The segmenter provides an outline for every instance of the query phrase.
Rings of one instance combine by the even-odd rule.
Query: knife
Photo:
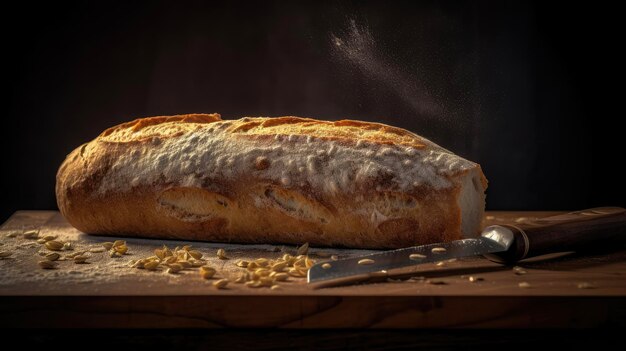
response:
[[[471,256],[482,255],[495,262],[509,264],[528,258],[556,252],[581,251],[595,247],[626,243],[626,209],[617,207],[602,207],[568,213],[551,217],[511,224],[492,225],[485,228],[479,237],[440,243],[417,246],[387,251],[333,261],[321,262],[310,267],[307,278],[309,283],[316,283],[319,287],[360,281],[387,276],[387,270]]]

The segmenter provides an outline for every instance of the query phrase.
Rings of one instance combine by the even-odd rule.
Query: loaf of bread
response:
[[[69,154],[57,173],[56,194],[60,211],[71,224],[83,232],[96,234],[246,243],[281,243],[362,248],[397,248],[475,236],[481,229],[487,183],[479,165],[462,158],[428,140],[406,130],[382,124],[347,120],[333,122],[294,117],[248,117],[237,120],[222,120],[218,114],[191,114],[137,119],[108,129],[91,142],[82,145]]]

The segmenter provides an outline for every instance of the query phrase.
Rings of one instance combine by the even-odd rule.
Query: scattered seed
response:
[[[283,261],[279,261],[281,262],[275,263],[276,264],[272,265],[271,270],[275,272],[282,272],[287,266],[287,262]]]
[[[46,248],[53,251],[59,251],[62,249],[63,249],[64,244],[58,241],[56,241],[52,240],[54,241],[49,241],[45,243]]]
[[[426,258],[426,256],[421,254],[413,253],[415,254],[410,254],[409,257],[410,260],[420,260]]]
[[[253,261],[260,267],[267,267],[269,264],[269,260],[265,258],[260,258]]]
[[[164,257],[164,253],[162,249],[155,249],[154,251],[154,255],[158,257],[159,259],[163,260],[165,256]]]
[[[221,248],[217,250],[217,257],[220,259],[224,260],[228,259],[228,258],[224,249]]]
[[[122,254],[121,254],[114,249],[116,248],[111,248],[109,251],[109,256],[112,258],[118,258],[122,256]]]
[[[527,274],[527,271],[523,268],[518,266],[514,266],[513,268],[514,274],[518,275],[522,275]]]
[[[259,288],[263,286],[263,283],[259,280],[254,280],[252,281],[248,281],[244,284],[248,287],[253,288]]]
[[[240,283],[245,283],[247,281],[246,276],[245,274],[240,274],[236,280],[235,279],[235,283],[242,284]]]
[[[194,258],[195,259],[201,259],[203,255],[201,252],[194,250],[192,250],[188,252],[190,256]]]
[[[193,267],[201,267],[207,264],[207,262],[203,260],[193,260],[195,261],[191,262]]]
[[[339,259],[337,255],[331,255],[331,260],[336,261]]]
[[[285,273],[276,273],[274,277],[275,280],[278,281],[284,281],[288,280],[289,276],[289,274]]]
[[[471,282],[475,282],[482,281],[485,279],[481,277],[477,277],[471,276],[467,279]]]
[[[100,253],[105,251],[105,248],[103,247],[93,247],[89,249],[90,252],[95,253]]]
[[[153,271],[156,270],[159,265],[159,262],[157,261],[150,261],[143,264],[143,268]]]
[[[46,255],[45,256],[46,259],[50,261],[54,261],[58,260],[61,256],[59,253],[53,252],[54,253],[49,253]]]
[[[191,262],[182,260],[183,261],[180,261],[176,262],[186,269],[189,268],[191,268],[193,266]]]
[[[168,256],[162,261],[167,264],[176,263],[178,259],[174,256]]]
[[[68,258],[72,259],[77,256],[84,254],[86,252],[75,251],[77,252],[73,252],[65,255],[66,258]]]
[[[6,258],[12,255],[12,253],[7,251],[0,251],[0,258]]]
[[[38,264],[42,269],[53,269],[56,267],[57,263],[52,261],[46,260],[41,260],[43,261],[39,261]]]
[[[86,260],[90,257],[83,255],[77,255],[79,256],[75,256],[73,260],[74,260],[74,262],[78,264],[82,264],[86,263]]]
[[[531,288],[531,285],[527,282],[521,282],[517,285],[521,288]]]
[[[14,238],[18,236],[19,234],[19,232],[17,231],[12,231],[6,234],[7,239],[8,238]]]
[[[440,266],[445,266],[446,262],[442,261],[438,262],[437,261],[436,265],[442,267]]]
[[[102,245],[106,250],[110,250],[113,246],[113,242],[103,242]]]
[[[65,242],[63,245],[63,249],[66,250],[72,250],[73,248],[73,246],[71,242]]]
[[[244,260],[241,260],[236,263],[236,266],[240,267],[245,268],[249,265],[249,262]]]
[[[39,234],[39,231],[37,230],[29,230],[23,233],[23,237],[26,239],[37,239]]]
[[[279,290],[281,289],[280,285],[276,284],[272,285],[270,289],[273,290]]]
[[[577,284],[577,287],[580,289],[595,289],[596,287],[596,286],[587,282],[581,282]]]
[[[116,247],[124,245],[126,245],[126,242],[123,240],[117,240],[112,243],[112,247]]]
[[[305,243],[297,249],[297,255],[306,255],[308,253],[309,247],[309,243],[307,242]]]
[[[46,241],[48,241],[54,240],[58,237],[55,235],[48,235],[42,238]]]
[[[112,250],[113,250],[122,255],[126,254],[128,250],[128,248],[125,244],[121,244],[123,245],[113,246]]]
[[[484,218],[487,220],[494,220],[495,218],[495,216],[493,216],[489,215]]]
[[[205,266],[200,268],[200,274],[204,279],[208,279],[213,277],[215,275],[216,271],[217,270],[211,267],[210,267]]]
[[[218,280],[213,283],[213,287],[214,286],[218,289],[223,289],[228,285],[229,281],[228,279],[224,278],[219,280]]]
[[[431,252],[433,253],[437,253],[437,254],[446,252],[447,250],[445,248],[439,247],[434,247],[436,248],[432,248]]]
[[[385,277],[389,274],[388,273],[386,270],[382,270],[380,271],[372,272],[370,273],[370,277],[376,278],[381,277]]]
[[[324,269],[329,269],[333,266],[329,263],[325,263],[320,266]]]
[[[371,259],[362,259],[358,261],[358,264],[361,265],[370,265],[375,263],[375,261]]]
[[[171,274],[175,274],[179,272],[185,268],[181,265],[177,263],[173,263],[173,264],[168,265],[168,268],[166,272]]]
[[[46,242],[47,241],[42,238],[39,239],[38,238],[36,242],[39,244],[45,244]]]

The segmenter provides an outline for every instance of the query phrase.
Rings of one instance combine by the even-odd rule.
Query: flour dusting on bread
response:
[[[205,123],[183,129],[176,121],[161,123],[159,128],[145,128],[129,134],[127,128],[118,131],[126,139],[149,140],[132,153],[118,153],[98,190],[101,195],[111,191],[124,191],[140,184],[153,184],[159,181],[179,186],[200,187],[210,179],[215,178],[224,181],[250,177],[293,188],[306,187],[330,195],[338,192],[350,194],[365,187],[371,187],[379,191],[411,192],[422,186],[440,189],[452,186],[450,176],[476,166],[427,140],[413,135],[404,140],[413,141],[413,146],[380,144],[363,139],[347,139],[346,136],[356,136],[349,130],[340,134],[344,138],[326,137],[321,133],[314,135],[281,134],[276,128],[267,128],[277,133],[268,138],[269,131],[262,129],[263,133],[252,133],[251,129],[242,129],[240,120]],[[289,125],[306,124],[312,132],[311,120],[289,117]],[[247,118],[245,123],[253,123],[258,126],[270,118]],[[146,139],[145,135],[160,135]],[[341,122],[334,122],[342,129]]]

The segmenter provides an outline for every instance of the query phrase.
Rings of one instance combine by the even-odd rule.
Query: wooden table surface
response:
[[[389,281],[346,286],[314,289],[302,279],[292,278],[277,290],[265,288],[255,289],[232,283],[222,290],[212,287],[213,280],[204,280],[193,269],[176,275],[136,269],[128,266],[128,260],[149,256],[154,249],[166,244],[171,248],[189,244],[204,254],[218,271],[217,276],[233,279],[243,270],[234,264],[240,259],[277,258],[288,252],[294,252],[295,247],[278,245],[246,245],[123,238],[129,245],[129,254],[120,258],[111,258],[105,253],[92,253],[88,264],[76,264],[70,261],[61,262],[56,270],[44,270],[36,266],[46,248],[23,236],[7,237],[7,233],[38,228],[39,236],[54,235],[65,241],[72,241],[75,250],[87,250],[118,238],[86,235],[72,228],[57,211],[17,211],[1,228],[0,251],[9,251],[13,255],[0,261],[0,327],[182,327],[186,328],[241,327],[336,328],[370,327],[375,328],[466,328],[626,326],[626,251],[622,248],[609,253],[596,253],[584,256],[572,254],[520,263],[526,274],[479,257],[463,259],[441,265],[429,264],[394,271]],[[549,216],[560,212],[492,212],[487,214],[486,224]],[[372,251],[311,247],[310,254],[320,260],[329,254],[347,257]],[[214,253],[223,247],[229,256],[229,260],[219,260]],[[469,282],[470,276],[483,278],[477,282]],[[529,288],[520,288],[522,282],[528,283]],[[431,284],[427,281],[437,281],[443,284]]]

